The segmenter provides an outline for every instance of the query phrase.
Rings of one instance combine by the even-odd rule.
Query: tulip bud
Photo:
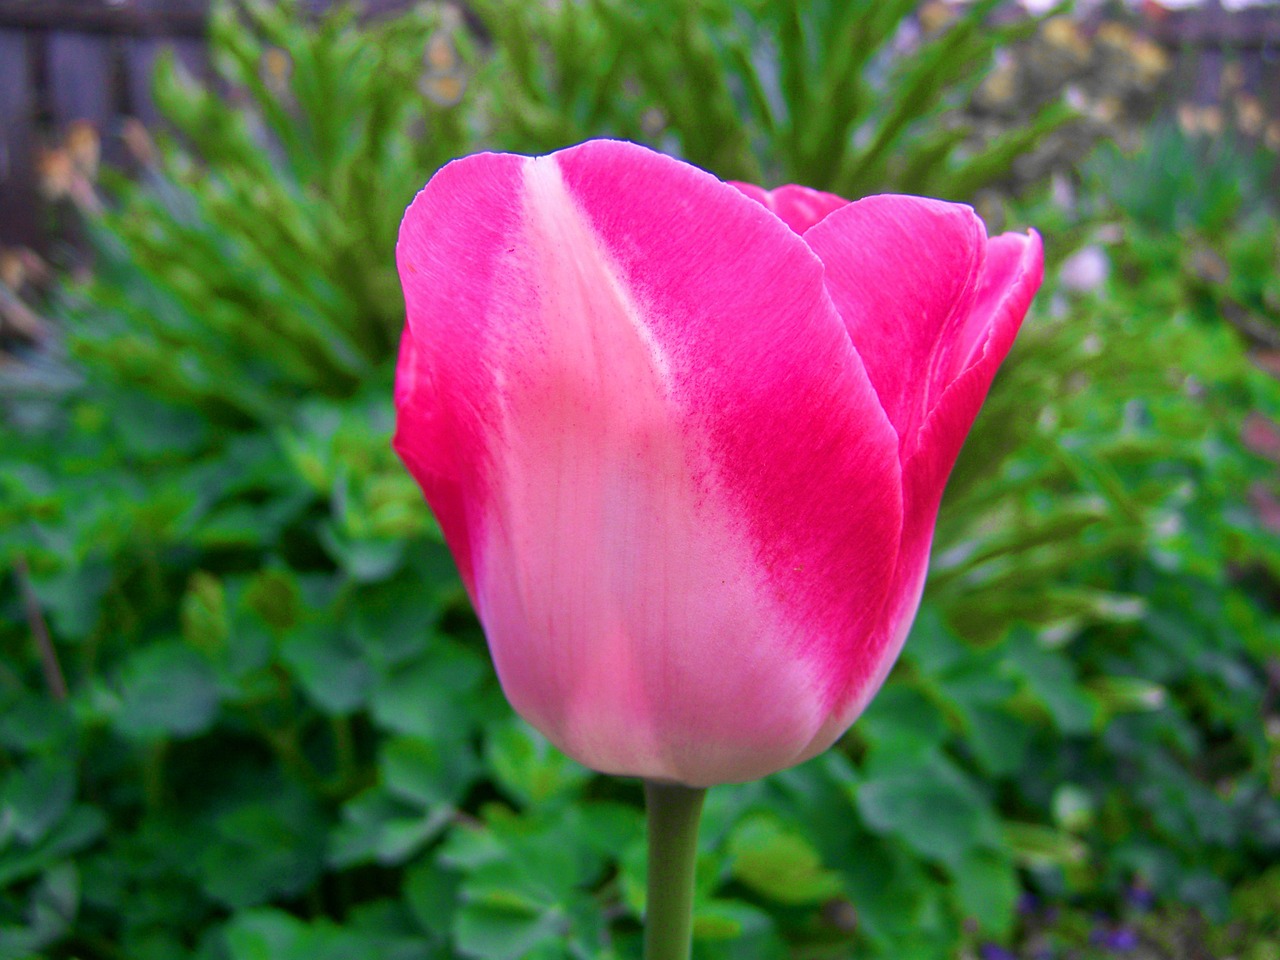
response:
[[[397,448],[435,511],[485,631],[501,682],[515,709],[568,754],[600,771],[697,786],[754,779],[814,756],[839,738],[878,689],[901,647],[919,602],[939,500],[953,462],[1042,277],[1042,252],[1036,234],[989,237],[969,207],[912,197],[878,196],[854,202],[797,186],[772,191],[727,184],[691,166],[627,142],[593,141],[541,158],[484,153],[453,162],[436,174],[406,213],[396,253],[408,309],[396,384]]]

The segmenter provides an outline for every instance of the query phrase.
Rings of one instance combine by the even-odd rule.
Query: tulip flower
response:
[[[754,779],[813,757],[839,738],[878,690],[903,643],[920,599],[939,500],[957,454],[1042,278],[1042,249],[1035,233],[988,237],[980,219],[966,206],[907,196],[874,196],[855,202],[793,185],[773,191],[733,183],[631,143],[594,140],[541,158],[485,153],[452,162],[433,177],[405,214],[396,253],[408,309],[396,384],[396,449],[425,491],[483,626],[503,689],[517,711],[565,752],[596,770],[691,788]]]

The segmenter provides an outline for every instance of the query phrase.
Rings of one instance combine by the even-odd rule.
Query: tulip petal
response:
[[[832,720],[833,730],[853,718],[879,686],[905,640],[922,593],[937,512],[946,481],[1001,362],[1005,357],[1043,276],[1042,249],[1038,235],[1006,234],[987,241],[983,224],[968,207],[912,197],[882,196],[855,202],[825,218],[803,237],[827,266],[827,283],[886,411],[899,433],[904,485],[904,527],[895,576],[881,631],[883,674],[848,705],[849,716]],[[821,737],[805,756],[821,752]]]
[[[904,529],[904,538],[931,536],[943,488],[998,369],[1008,353],[1043,276],[1043,252],[1039,236],[1032,232],[1025,234],[1003,234],[988,241],[985,260],[970,313],[962,327],[964,341],[953,355],[965,358],[944,388],[922,427],[914,453],[904,465],[904,480],[912,521],[909,527],[928,527],[924,530]]]
[[[409,318],[402,339],[396,381],[397,426],[394,446],[423,489],[457,562],[463,581],[474,597],[473,548],[480,518],[473,512],[484,498],[487,443],[484,427],[497,413],[492,370],[483,361],[494,335],[485,325],[498,265],[496,259],[469,256],[468,249],[494,248],[520,227],[519,208],[483,202],[486,196],[510,196],[520,188],[522,165],[519,157],[482,153],[469,163],[450,163],[432,178],[430,203],[421,203],[423,218],[415,230],[402,229],[397,247],[397,261]],[[461,400],[470,406],[465,417],[452,405]],[[425,189],[414,203],[416,208],[427,193]]]
[[[987,244],[984,226],[969,207],[909,196],[885,195],[858,200],[834,212],[805,234],[805,239],[827,268],[827,284],[886,412],[899,435],[903,462],[913,454],[925,419],[947,385],[964,366],[979,332],[968,325]]]
[[[891,652],[886,661],[892,663],[905,641],[923,590],[937,514],[946,482],[1001,363],[1005,358],[1043,277],[1043,254],[1039,236],[1033,232],[1024,235],[1003,234],[988,242],[987,255],[974,302],[964,328],[974,342],[966,365],[947,386],[922,427],[916,451],[903,468],[906,517],[892,595],[898,602],[886,609],[885,627]]]
[[[405,218],[398,253],[410,325],[400,369],[397,447],[424,488],[461,563],[506,692],[518,710],[567,752],[599,770],[703,784],[755,778],[790,763],[881,668],[878,649],[859,643],[876,631],[895,567],[903,523],[897,438],[822,282],[822,264],[778,218],[708,174],[631,144],[594,141],[542,159],[482,155],[450,164],[422,191]]]
[[[770,191],[753,184],[734,181],[730,184],[772,212],[797,234],[803,234],[833,211],[847,205],[849,201],[840,196],[799,185],[785,185]]]

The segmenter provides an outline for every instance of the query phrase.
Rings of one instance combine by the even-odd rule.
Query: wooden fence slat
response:
[[[1191,96],[1196,103],[1207,104],[1219,103],[1223,68],[1226,62],[1222,49],[1214,47],[1205,47],[1200,50],[1197,58],[1195,87]]]
[[[1176,47],[1186,44],[1195,45],[1229,45],[1236,48],[1263,48],[1280,46],[1280,19],[1276,15],[1274,7],[1261,7],[1227,11],[1217,4],[1207,4],[1203,7],[1181,10],[1156,23],[1154,32],[1159,40]]]
[[[50,91],[50,103],[55,123],[61,127],[77,120],[91,120],[101,131],[113,120],[115,103],[113,87],[111,38],[100,35],[58,32],[47,36],[47,57]]]
[[[198,37],[204,34],[207,17],[208,0],[35,0],[0,0],[0,22],[8,27],[46,30],[52,26],[68,31]]]
[[[205,79],[210,77],[212,70],[208,47],[204,40],[197,40],[182,38],[175,38],[170,41],[179,62],[183,64],[194,77]]]
[[[45,29],[55,25],[60,30],[114,34],[196,38],[204,36],[210,0],[0,0],[0,23],[13,28]],[[361,16],[376,17],[404,11],[414,0],[365,0],[361,5]],[[305,9],[318,14],[339,4],[343,0],[305,0]]]
[[[0,183],[5,183],[22,164],[14,140],[30,122],[30,104],[31,94],[25,33],[17,31],[2,31],[0,35]]]
[[[33,244],[37,241],[38,223],[34,170],[34,97],[26,33],[21,31],[0,30],[0,242]]]
[[[157,57],[165,44],[163,40],[148,37],[126,39],[124,47],[124,64],[127,101],[130,113],[150,126],[158,119],[151,92],[151,77]]]

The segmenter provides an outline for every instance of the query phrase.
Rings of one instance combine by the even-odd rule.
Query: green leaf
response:
[[[1022,770],[1031,745],[1034,728],[1022,718],[1013,715],[1006,710],[974,705],[964,710],[967,730],[964,745],[971,751],[983,770],[996,777],[1010,777]]]
[[[191,648],[175,643],[159,643],[137,651],[127,661],[118,678],[119,699],[113,711],[112,723],[124,736],[140,739],[192,737],[210,728],[216,715],[219,699],[216,675],[208,661]]]
[[[1160,709],[1168,703],[1168,691],[1160,685],[1139,677],[1123,676],[1101,676],[1092,678],[1088,683],[1088,688],[1104,710],[1111,714],[1133,711],[1148,711]]]
[[[450,824],[454,814],[450,808],[436,807],[418,816],[401,818],[386,821],[381,826],[374,850],[378,863],[388,866],[403,863],[422,849]]]
[[[888,685],[872,702],[865,714],[858,721],[857,731],[875,750],[900,762],[909,764],[932,753],[942,744],[948,733],[946,721],[940,710],[922,694],[900,683]]]
[[[1083,833],[1093,825],[1096,811],[1092,796],[1084,789],[1071,783],[1063,783],[1054,790],[1052,801],[1052,811],[1055,822],[1065,830],[1075,834]]]
[[[543,736],[518,717],[491,724],[486,744],[485,757],[494,776],[506,791],[526,804],[538,806],[557,798],[566,799],[572,797],[592,776],[591,772],[559,751]]]
[[[376,723],[390,731],[419,736],[427,740],[459,738],[468,735],[479,719],[476,715],[477,689],[488,668],[477,656],[441,639],[431,647],[427,655],[403,666],[378,679],[371,698],[371,710]]]
[[[69,749],[75,728],[70,705],[51,702],[47,696],[18,689],[0,692],[0,744],[19,752],[56,750],[64,751]]]
[[[36,759],[9,775],[0,791],[0,823],[4,832],[11,830],[20,842],[28,846],[38,843],[54,825],[66,815],[75,797],[76,779],[74,768],[68,761],[58,757]]]
[[[181,609],[182,632],[184,640],[194,648],[212,659],[216,658],[226,645],[229,632],[229,626],[226,599],[222,584],[216,577],[204,572],[197,572],[191,579],[187,592],[183,597]]]
[[[563,948],[552,953],[541,953],[563,943],[568,927],[568,918],[557,909],[544,910],[516,903],[468,902],[458,912],[454,927],[454,935],[458,950],[465,955],[488,960],[521,960],[533,956],[563,956]]]
[[[902,844],[870,835],[862,835],[856,848],[843,857],[840,870],[853,908],[859,933],[883,948],[899,947],[911,938],[942,893],[942,885]]]
[[[484,865],[501,861],[507,856],[507,851],[502,843],[491,830],[464,824],[451,831],[442,846],[439,856],[442,865],[469,873]]]
[[[321,542],[343,571],[358,582],[371,583],[382,581],[394,575],[403,562],[405,554],[405,541],[401,539],[368,539],[351,537],[342,532],[331,522],[321,526],[319,531]]]
[[[604,874],[604,858],[583,839],[582,819],[575,806],[556,807],[537,819],[494,804],[483,809],[487,827],[481,831],[454,830],[441,852],[440,863],[467,870],[455,923],[455,941],[460,951],[477,956],[506,957],[514,951],[556,949],[559,957],[566,948],[590,957],[600,950],[604,920],[598,901],[582,891],[599,884]]]
[[[373,681],[372,672],[351,640],[336,627],[317,624],[291,631],[281,645],[281,657],[297,678],[309,698],[328,715],[350,714],[365,704]]]
[[[1092,731],[1098,714],[1096,702],[1078,682],[1071,664],[1060,653],[1042,647],[1029,631],[1018,630],[1006,646],[1008,670],[1023,681],[1029,695],[1047,710],[1060,730],[1065,734],[1083,734]]]
[[[694,960],[783,960],[787,955],[786,946],[777,932],[777,925],[773,917],[763,909],[738,901],[720,899],[699,901],[694,907],[693,928],[694,947],[693,954]]]
[[[406,874],[403,889],[405,899],[414,917],[425,931],[443,939],[448,937],[451,931],[458,902],[460,879],[458,874],[443,869],[433,862],[423,861],[410,868]]]
[[[223,933],[231,960],[303,960],[311,940],[310,932],[306,924],[285,912],[274,909],[258,909],[238,912]]]
[[[256,572],[244,592],[243,601],[248,608],[252,610],[273,630],[283,632],[292,628],[300,619],[302,612],[302,600],[296,577],[288,571],[281,569],[267,569]]]
[[[643,840],[645,833],[644,814],[635,807],[617,802],[578,802],[575,808],[581,814],[581,836],[584,842],[590,845],[598,854],[616,858],[621,851]]]
[[[954,765],[936,756],[931,762],[868,779],[857,789],[856,800],[859,811],[868,825],[877,832],[892,834],[921,856],[956,870],[976,848],[995,849],[1001,840],[994,807]]]
[[[34,958],[43,955],[44,949],[64,937],[76,919],[80,903],[80,883],[79,872],[73,862],[62,862],[45,871],[28,895],[25,912],[27,923],[21,926],[0,923],[0,958]]]
[[[404,801],[426,808],[459,802],[479,773],[479,765],[466,742],[432,742],[416,737],[401,736],[392,739],[383,748],[380,760],[382,781],[389,793]]]
[[[359,594],[360,604],[353,612],[351,629],[362,651],[376,669],[387,672],[420,657],[433,641],[441,605],[437,592],[452,589],[458,581],[450,566],[432,566],[422,561],[420,555],[425,552],[435,556],[434,545],[423,545],[422,549],[411,552],[408,572],[392,580],[362,588]]]
[[[83,849],[93,843],[101,836],[107,825],[106,817],[98,808],[77,804],[48,831],[36,846],[28,850],[7,849],[0,853],[0,890],[16,880],[34,875],[55,865],[66,857]]]
[[[750,816],[741,821],[729,840],[730,870],[735,878],[762,895],[777,902],[789,904],[809,904],[823,902],[841,892],[841,884],[838,874],[823,867],[821,855],[800,835],[787,829],[775,817],[760,814]]]
[[[922,603],[905,646],[903,656],[919,666],[926,674],[937,674],[963,663],[972,653],[951,631],[947,626],[938,605],[927,600]]]
[[[57,576],[46,579],[33,577],[32,586],[39,600],[41,608],[49,619],[56,635],[76,639],[89,635],[98,620],[103,599],[111,585],[112,570],[98,558],[86,558]]]
[[[1006,843],[1016,862],[1029,868],[1061,867],[1082,863],[1087,856],[1087,849],[1080,841],[1063,831],[1037,824],[1007,822],[1002,826]]]
[[[417,853],[453,823],[455,812],[451,802],[437,802],[424,807],[420,799],[408,800],[392,794],[384,783],[379,783],[356,796],[343,807],[341,821],[331,836],[329,864],[337,868],[374,862],[388,866],[403,863]],[[423,772],[411,768],[398,774],[405,779],[399,784],[401,792],[412,796],[433,792],[440,786],[431,779],[422,783]]]
[[[199,864],[202,886],[210,898],[234,909],[262,904],[274,898],[297,896],[309,888],[320,875],[325,859],[324,822],[308,797],[294,790],[287,790],[271,801],[246,803],[218,817],[215,826],[216,841],[203,852]]]
[[[1019,887],[1016,872],[1008,859],[992,851],[978,850],[961,860],[955,871],[953,889],[965,918],[976,922],[980,931],[988,936],[1004,939],[1012,930]]]

